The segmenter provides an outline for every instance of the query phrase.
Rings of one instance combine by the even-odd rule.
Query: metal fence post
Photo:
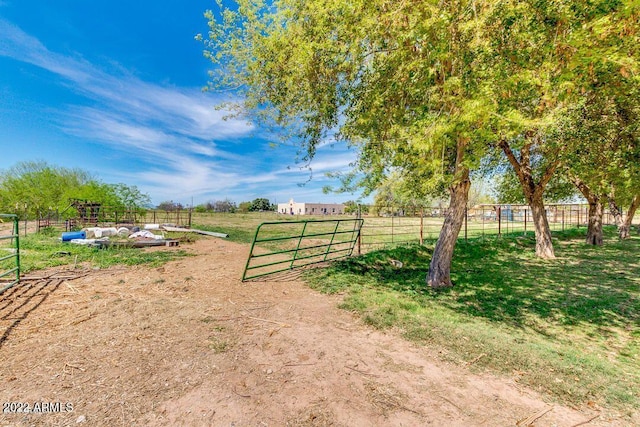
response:
[[[16,266],[8,271],[0,272],[0,277],[8,276],[13,273],[15,273],[15,280],[0,289],[0,294],[20,282],[20,274],[21,270],[20,265],[20,250],[19,235],[20,229],[18,216],[13,214],[0,214],[0,217],[12,219],[13,223],[12,230],[12,234],[7,236],[0,236],[0,240],[8,240],[15,241],[15,252],[0,258],[0,261],[9,260],[7,259],[16,258]]]
[[[357,250],[358,256],[361,255],[361,247],[362,231],[362,227],[360,224],[360,229],[357,238]],[[361,206],[362,205],[358,204],[357,213],[357,219],[361,219],[362,217]]]
[[[20,245],[19,240],[20,242],[19,231],[18,219],[16,216],[14,223],[14,230],[16,245],[16,280],[18,283],[20,280],[21,267],[20,258]]]
[[[465,205],[464,218],[464,235],[465,241],[467,241],[468,235],[468,209]]]
[[[28,220],[28,211],[27,209],[28,207],[26,203],[24,205],[24,234],[25,238],[27,236]]]
[[[421,208],[420,215],[420,229],[419,231],[420,245],[423,245],[424,243],[423,234],[424,214],[424,208]]]
[[[394,212],[392,212],[391,215],[391,243],[394,243]]]
[[[482,236],[484,239],[485,231],[485,209],[483,205],[482,210]]]

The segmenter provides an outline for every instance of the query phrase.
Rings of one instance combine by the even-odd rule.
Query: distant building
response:
[[[292,199],[287,203],[278,203],[278,213],[282,214],[297,215],[338,215],[344,213],[345,205],[343,204],[308,203],[293,202],[295,201]]]

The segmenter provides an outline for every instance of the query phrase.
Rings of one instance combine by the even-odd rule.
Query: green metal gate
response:
[[[363,219],[333,219],[331,220],[315,220],[293,221],[265,222],[259,225],[256,231],[242,278],[243,281],[337,259],[351,256],[355,245],[359,240],[361,227],[363,223]]]
[[[0,294],[17,284],[20,280],[20,253],[18,219],[17,215],[11,214],[0,214],[0,219],[11,219],[13,223],[11,234],[2,236],[0,236],[0,241],[5,240],[9,240],[13,243],[12,247],[7,248],[11,253],[4,256],[0,256],[0,287]],[[8,279],[8,283],[5,277],[15,275],[15,278]],[[15,259],[15,265],[10,262],[11,258]],[[5,267],[8,262],[10,266]],[[6,268],[9,270],[3,271]]]

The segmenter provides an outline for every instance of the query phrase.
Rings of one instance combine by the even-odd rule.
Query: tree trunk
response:
[[[451,265],[455,244],[464,221],[465,209],[467,203],[470,184],[468,169],[464,169],[461,179],[450,187],[450,204],[445,219],[444,223],[434,250],[426,280],[428,285],[435,289],[449,287],[453,286],[450,276]]]
[[[593,199],[589,199],[589,210],[588,227],[586,239],[587,244],[599,246],[603,245],[603,222],[604,206],[601,202],[601,199],[597,197]]]
[[[526,199],[531,209],[535,232],[536,242],[536,255],[541,258],[548,259],[554,259],[555,257],[550,230],[543,201],[543,194],[546,186],[557,169],[560,163],[557,159],[546,166],[542,172],[541,176],[537,183],[532,170],[531,157],[531,150],[535,141],[536,137],[531,131],[527,136],[528,142],[520,149],[520,159],[518,159],[512,150],[507,141],[501,141],[499,145],[502,149],[513,168],[518,178],[523,190]]]
[[[632,200],[631,204],[627,212],[626,217],[621,223],[618,228],[619,238],[622,240],[630,238],[630,230],[634,215],[636,211],[640,205],[640,195],[636,194]]]
[[[541,192],[535,192],[537,193],[528,198],[529,204],[531,208],[533,221],[535,230],[536,244],[536,256],[545,259],[554,259],[555,257],[551,236],[550,228],[548,222]]]
[[[614,221],[619,231],[624,223],[622,212],[622,210],[617,204],[612,194],[609,194],[608,199],[609,209],[614,218]]]
[[[587,184],[578,177],[572,176],[570,179],[583,195],[589,204],[588,221],[588,227],[586,239],[587,244],[600,246],[603,245],[603,222],[604,206],[602,202],[604,196],[600,195],[597,195]]]

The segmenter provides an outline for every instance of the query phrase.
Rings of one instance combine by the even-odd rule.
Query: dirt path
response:
[[[247,247],[216,239],[206,239],[185,248],[197,255],[154,269],[142,268],[95,271],[75,280],[55,279],[31,282],[0,297],[0,402],[51,403],[73,411],[61,413],[0,414],[0,425],[191,426],[512,426],[529,417],[533,426],[575,426],[599,414],[587,408],[581,411],[545,401],[542,397],[507,378],[473,374],[463,367],[442,362],[433,350],[412,345],[391,333],[384,334],[363,325],[352,315],[336,308],[341,297],[319,294],[296,280],[242,283],[238,280],[245,261]],[[600,415],[586,426],[629,425]]]

